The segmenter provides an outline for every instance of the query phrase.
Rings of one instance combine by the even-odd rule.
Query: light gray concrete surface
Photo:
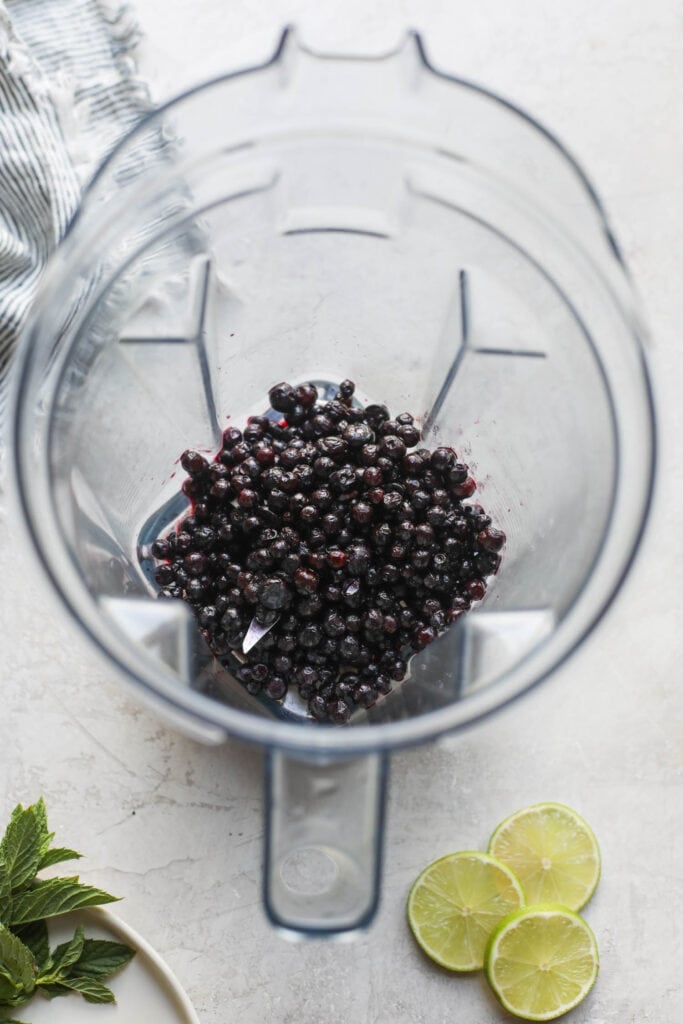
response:
[[[159,99],[224,68],[244,66],[268,55],[283,23],[296,22],[309,42],[330,49],[379,51],[396,42],[405,26],[422,27],[435,63],[509,95],[555,130],[582,162],[602,194],[642,296],[652,335],[650,351],[660,413],[661,457],[651,525],[638,564],[607,619],[580,652],[548,682],[505,712],[459,736],[394,757],[383,903],[375,927],[351,945],[290,945],[269,930],[260,908],[261,818],[261,757],[241,747],[202,748],[168,730],[130,699],[61,612],[6,510],[0,522],[1,627],[0,818],[16,803],[45,795],[59,839],[83,851],[82,875],[126,897],[118,909],[167,959],[186,987],[204,1023],[340,1024],[346,1021],[401,1024],[490,1024],[508,1019],[489,996],[481,977],[456,978],[430,966],[413,945],[403,920],[409,883],[428,861],[451,850],[481,847],[499,818],[529,802],[553,798],[577,807],[593,824],[603,850],[602,884],[585,913],[601,945],[602,969],[593,995],[568,1018],[577,1024],[671,1024],[683,1011],[681,959],[683,904],[683,692],[681,684],[683,557],[682,385],[683,255],[683,8],[676,0],[546,3],[373,0],[293,1],[138,0],[139,15],[147,35],[142,66]]]

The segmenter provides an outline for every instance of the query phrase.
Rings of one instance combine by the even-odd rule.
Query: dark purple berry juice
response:
[[[430,643],[486,594],[486,579],[497,572],[505,537],[480,505],[470,502],[477,484],[451,447],[419,448],[420,432],[409,412],[392,418],[384,404],[354,405],[354,383],[345,379],[331,401],[320,401],[315,385],[277,383],[269,392],[270,406],[279,416],[252,416],[242,431],[232,425],[224,431],[222,448],[211,463],[197,451],[184,451],[180,461],[187,476],[181,488],[193,506],[175,530],[152,544],[160,596],[182,598],[192,607],[204,638],[217,659],[227,665],[236,658],[242,663],[236,674],[248,691],[280,702],[294,686],[314,719],[343,725],[356,707],[368,709],[405,677],[410,657]]]

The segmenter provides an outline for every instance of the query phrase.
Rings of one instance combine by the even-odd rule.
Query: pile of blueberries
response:
[[[477,486],[452,447],[417,448],[421,434],[409,412],[392,417],[384,404],[355,405],[353,382],[345,379],[333,400],[322,403],[312,382],[295,387],[283,382],[269,390],[270,406],[281,416],[252,416],[242,431],[231,425],[224,431],[222,449],[211,463],[197,451],[184,451],[180,461],[188,476],[181,487],[193,506],[175,531],[151,545],[161,597],[185,599],[192,607],[211,651],[226,664],[243,661],[236,674],[252,695],[261,692],[279,702],[294,685],[315,720],[346,723],[354,706],[368,708],[406,676],[408,657],[426,646],[486,593],[486,577],[497,572],[505,537],[478,503],[467,503]],[[252,621],[271,628],[245,656],[242,642]]]

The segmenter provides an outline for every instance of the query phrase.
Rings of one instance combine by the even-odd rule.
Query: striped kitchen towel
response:
[[[0,457],[3,449],[3,413],[13,350],[31,304],[45,261],[64,233],[76,207],[83,184],[116,141],[150,106],[147,90],[137,77],[134,55],[138,32],[127,5],[97,0],[0,0]]]

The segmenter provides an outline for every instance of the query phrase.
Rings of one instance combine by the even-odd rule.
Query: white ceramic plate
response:
[[[50,940],[51,947],[72,937],[77,924],[85,925],[86,936],[124,942],[137,950],[137,954],[129,964],[105,983],[115,994],[116,1004],[89,1004],[79,994],[71,994],[48,1001],[38,994],[28,1003],[12,1012],[17,1018],[30,1024],[201,1024],[186,994],[169,968],[147,942],[113,913],[103,908],[93,908],[83,911],[75,912],[49,922]]]

